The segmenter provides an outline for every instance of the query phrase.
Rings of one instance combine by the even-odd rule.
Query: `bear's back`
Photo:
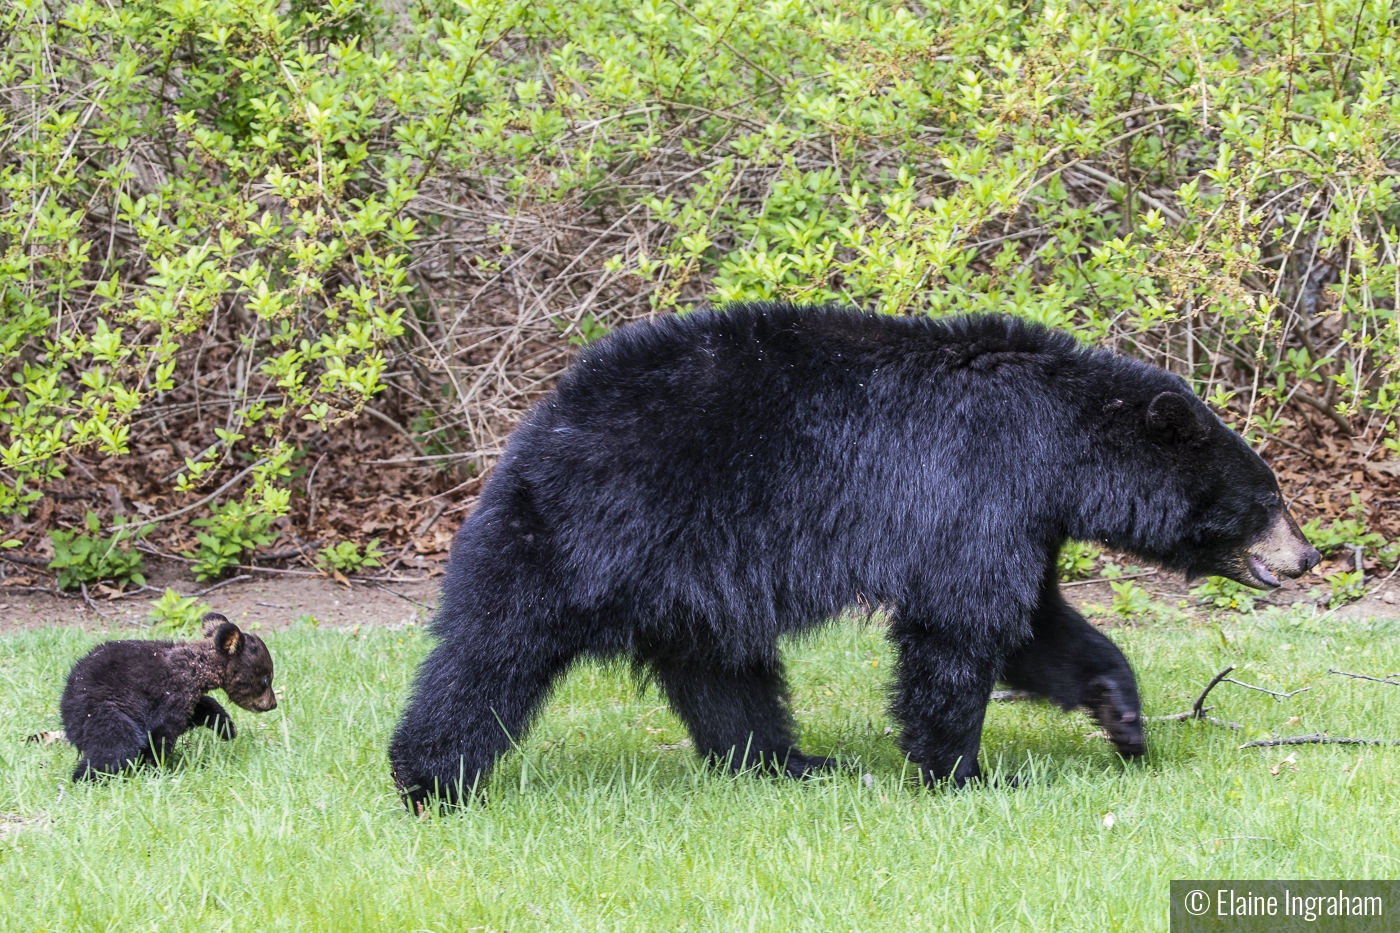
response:
[[[819,373],[836,368],[908,368],[921,374],[1021,361],[1038,364],[1075,362],[1086,354],[1071,336],[1007,315],[961,316],[937,319],[868,313],[839,306],[802,307],[783,303],[756,302],[659,318],[622,328],[585,350],[559,383],[558,395],[566,398],[618,385],[652,389],[678,384],[693,390],[706,384],[707,376],[728,381],[729,387],[771,373]]]
[[[70,740],[81,747],[82,726],[92,715],[105,715],[116,711],[138,720],[164,696],[173,684],[168,655],[176,644],[167,641],[121,640],[99,644],[75,664],[68,677],[60,703],[60,712]]]

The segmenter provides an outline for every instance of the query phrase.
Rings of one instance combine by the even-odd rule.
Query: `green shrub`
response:
[[[1326,579],[1330,587],[1329,608],[1336,608],[1361,598],[1365,595],[1364,572],[1359,570],[1337,572]]]
[[[1101,548],[1091,543],[1068,541],[1062,547],[1058,557],[1058,567],[1061,578],[1065,580],[1072,580],[1086,578],[1093,572],[1097,565],[1102,552]]]
[[[1132,620],[1144,615],[1151,614],[1154,609],[1154,604],[1150,593],[1131,581],[1109,583],[1113,593],[1110,609],[1113,613],[1126,620]]]
[[[268,530],[277,516],[274,512],[249,506],[245,501],[233,501],[215,509],[211,517],[192,521],[192,525],[205,529],[196,535],[198,543],[196,550],[186,555],[194,558],[192,569],[200,581],[223,577],[228,570],[240,564],[255,548],[271,543],[277,536]]]
[[[1322,553],[1331,556],[1344,549],[1359,547],[1379,552],[1386,544],[1384,537],[1377,533],[1368,531],[1365,519],[1366,509],[1358,494],[1352,493],[1352,506],[1348,510],[1349,516],[1337,519],[1325,525],[1319,517],[1302,524],[1302,531],[1311,543]]]
[[[417,443],[468,452],[479,469],[495,454],[483,440],[533,399],[569,350],[642,313],[748,298],[840,300],[891,313],[1013,312],[1174,369],[1252,440],[1310,412],[1363,439],[1375,454],[1399,454],[1400,332],[1395,326],[1400,108],[1389,6],[1364,2],[1195,4],[1148,0],[1113,10],[1079,0],[1001,3],[706,0],[689,6],[649,0],[435,0],[393,7],[331,1],[135,0],[113,5],[80,0],[61,8],[22,2],[0,7],[0,112],[7,130],[0,171],[0,514],[25,511],[77,448],[119,457],[138,445],[131,427],[188,384],[183,365],[234,366],[219,420],[173,482],[175,491],[207,490],[225,465],[259,459],[244,506],[281,515],[297,428],[334,426],[391,390]],[[180,350],[199,342],[234,350],[236,365]],[[232,557],[220,543],[205,565],[217,574]]]
[[[375,567],[382,566],[380,559],[386,555],[378,548],[379,540],[377,537],[364,546],[363,553],[356,543],[349,541],[342,541],[333,546],[322,547],[317,557],[317,565],[326,571],[332,571],[348,574],[356,573],[366,567]]]
[[[56,530],[49,533],[55,555],[48,568],[57,571],[57,586],[64,590],[76,589],[81,585],[111,580],[120,588],[130,584],[145,585],[144,560],[140,553],[121,543],[145,536],[150,527],[123,526],[110,537],[102,537],[100,520],[94,512],[88,511],[85,521],[88,533],[74,531]]]
[[[1251,612],[1255,605],[1256,591],[1223,577],[1209,577],[1205,583],[1191,590],[1191,595],[1197,599],[1199,603],[1213,609],[1241,612]]]
[[[148,619],[155,629],[178,635],[189,635],[200,631],[203,616],[210,610],[210,605],[202,602],[196,597],[184,597],[174,590],[167,588],[162,596],[152,604],[148,614]]]

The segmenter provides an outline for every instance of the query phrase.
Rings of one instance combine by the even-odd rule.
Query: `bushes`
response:
[[[470,474],[490,465],[500,437],[578,345],[642,314],[746,297],[847,301],[897,314],[1009,310],[1174,368],[1252,438],[1306,431],[1341,435],[1363,460],[1397,453],[1396,148],[1400,109],[1391,76],[1396,47],[1391,2],[1217,4],[1191,9],[1157,0],[1101,11],[1087,4],[702,2],[430,2],[409,10],[314,0],[135,0],[113,7],[85,1],[62,6],[17,2],[1,12],[4,143],[0,164],[0,513],[24,513],[74,450],[124,457],[182,431],[194,439],[171,491],[208,496],[242,463],[258,462],[245,488],[225,491],[245,516],[288,511],[294,461],[315,431],[332,431],[370,408],[424,454],[459,453]]]

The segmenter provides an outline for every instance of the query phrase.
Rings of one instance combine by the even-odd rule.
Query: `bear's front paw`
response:
[[[947,773],[939,774],[931,768],[924,767],[918,770],[922,785],[930,789],[947,789],[958,790],[966,788],[1020,788],[1024,782],[1017,775],[989,775],[984,772],[979,764],[974,761],[970,767],[964,767],[960,764],[951,774]]]
[[[96,770],[87,758],[83,758],[79,760],[71,778],[75,783],[85,781],[95,781],[108,775],[106,773]]]
[[[823,771],[835,770],[839,764],[837,759],[828,757],[809,755],[793,750],[788,756],[784,764],[783,771],[786,776],[797,779],[802,779],[814,776]]]
[[[431,808],[441,812],[450,808],[462,806],[471,792],[464,794],[456,782],[448,783],[432,778],[414,777],[404,768],[394,768],[390,773],[403,804],[416,816],[423,817]],[[477,797],[484,796],[478,791]]]

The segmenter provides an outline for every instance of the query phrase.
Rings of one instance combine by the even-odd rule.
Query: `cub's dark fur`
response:
[[[1053,568],[1066,539],[1094,540],[1188,574],[1222,574],[1258,587],[1304,571],[1318,558],[1290,521],[1271,470],[1172,374],[1134,360],[1082,348],[1070,336],[1003,316],[935,320],[871,315],[840,309],[753,304],[630,325],[587,349],[516,432],[456,540],[434,628],[438,643],[423,664],[389,751],[395,778],[409,802],[460,797],[525,730],[555,681],[578,657],[625,657],[651,671],[702,754],[733,764],[764,762],[796,776],[828,763],[797,750],[777,644],[780,634],[811,629],[858,602],[894,607],[889,636],[899,651],[892,711],[902,726],[901,744],[927,781],[975,779],[984,711],[996,678],[1098,714],[1124,754],[1143,751],[1136,685],[1122,654],[1061,600]]]
[[[66,737],[81,753],[73,778],[76,782],[141,764],[154,764],[170,751],[179,736],[193,726],[206,726],[226,740],[235,737],[234,724],[225,709],[206,693],[217,688],[223,689],[233,703],[258,713],[274,709],[278,703],[272,687],[273,661],[263,641],[256,634],[246,633],[217,612],[204,616],[205,641],[184,643],[135,640],[106,642],[92,649],[70,672],[60,705]]]

